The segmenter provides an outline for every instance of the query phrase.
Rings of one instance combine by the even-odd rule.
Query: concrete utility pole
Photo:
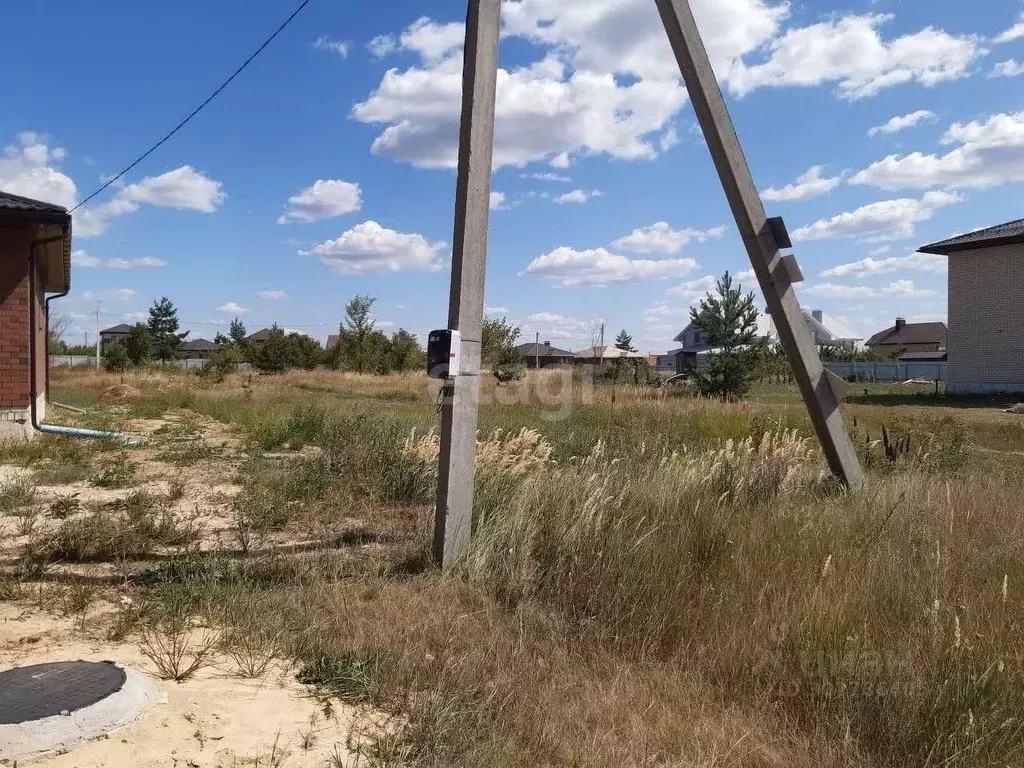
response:
[[[794,257],[780,255],[780,248],[791,247],[781,219],[768,220],[691,10],[689,0],[655,0],[697,116],[756,275],[832,472],[848,486],[859,486],[864,476],[842,418],[838,405],[846,384],[825,369],[805,327],[803,316],[792,284],[803,279]]]
[[[96,357],[95,366],[99,370],[100,364],[101,347],[100,326],[100,306],[98,303],[95,312],[96,331],[95,352]]]
[[[480,386],[481,342],[484,308],[484,289],[492,165],[500,12],[500,0],[469,0],[466,26],[461,123],[449,313],[449,329],[461,332],[461,372],[448,383],[442,408],[441,439],[433,549],[434,559],[448,569],[468,546],[471,537],[474,482],[474,465]]]
[[[536,332],[535,353],[535,369],[539,371],[540,367],[540,340],[539,332]]]

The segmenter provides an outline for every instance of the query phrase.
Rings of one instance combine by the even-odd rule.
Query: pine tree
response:
[[[170,299],[165,296],[155,302],[149,311],[148,329],[155,357],[163,362],[176,359],[182,342],[188,335],[187,331],[183,333],[178,333],[179,325],[177,311]]]
[[[634,352],[638,351],[632,346],[632,336],[627,333],[626,329],[622,329],[616,337],[615,344],[615,348],[629,352]]]
[[[241,320],[236,317],[231,321],[228,336],[233,343],[237,344],[241,344],[247,339],[247,332],[245,327]]]
[[[707,367],[701,370],[691,365],[689,372],[701,394],[727,399],[738,399],[748,391],[752,381],[757,375],[767,343],[765,338],[759,335],[757,328],[758,313],[752,292],[744,296],[739,285],[733,287],[732,276],[727,272],[717,282],[716,295],[709,293],[700,302],[699,308],[691,308],[691,320],[695,328],[703,332],[712,350],[709,354]]]

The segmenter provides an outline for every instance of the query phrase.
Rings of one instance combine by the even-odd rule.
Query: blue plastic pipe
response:
[[[43,424],[39,425],[39,432],[95,438],[116,439],[126,439],[124,435],[118,432],[69,427],[48,424]]]

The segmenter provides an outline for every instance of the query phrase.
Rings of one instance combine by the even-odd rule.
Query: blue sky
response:
[[[252,331],[275,322],[323,338],[337,326],[347,297],[363,292],[377,296],[376,315],[382,326],[423,332],[446,323],[464,4],[400,0],[384,5],[314,0],[286,31],[199,117],[119,183],[76,213],[72,295],[61,303],[80,339],[99,300],[107,326],[143,312],[161,293],[172,297],[192,335],[210,338],[237,313]],[[964,4],[943,0],[858,0],[788,3],[771,0],[694,0],[693,5],[769,214],[785,216],[806,279],[797,292],[805,308],[822,308],[864,337],[890,324],[893,317],[945,319],[945,260],[913,255],[917,245],[1024,216],[1024,6],[1016,0]],[[669,350],[692,302],[718,273],[750,268],[650,0],[506,0],[486,304],[554,343],[575,349],[589,344],[596,321],[627,328],[642,351]],[[0,34],[5,90],[0,119],[0,189],[72,206],[140,153],[210,93],[296,5],[290,0],[188,0],[159,4],[112,0],[97,5],[64,1],[8,7]]]

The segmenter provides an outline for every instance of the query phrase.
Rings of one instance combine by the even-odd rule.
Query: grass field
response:
[[[398,725],[377,736],[362,756],[371,766],[636,766],[1006,766],[1024,764],[1024,417],[1001,413],[999,402],[939,400],[929,387],[858,385],[843,411],[870,478],[864,489],[847,494],[828,475],[794,387],[766,383],[739,405],[697,400],[658,390],[590,385],[577,377],[545,374],[513,388],[485,382],[477,478],[476,528],[472,550],[451,576],[430,569],[427,556],[437,445],[436,387],[421,376],[363,377],[333,373],[295,373],[274,377],[233,376],[216,385],[189,374],[55,371],[51,399],[89,410],[85,416],[51,411],[63,423],[146,432],[151,440],[142,448],[50,437],[2,447],[0,461],[11,468],[0,491],[0,598],[74,610],[84,602],[114,605],[103,631],[164,659],[167,642],[232,658],[242,672],[279,657],[332,696],[395,714]],[[196,623],[217,631],[216,647],[189,646]]]

